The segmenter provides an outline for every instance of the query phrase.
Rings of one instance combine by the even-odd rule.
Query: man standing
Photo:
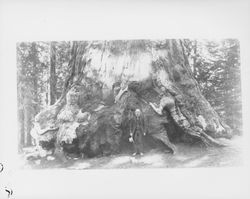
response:
[[[132,142],[133,142],[134,150],[134,154],[132,155],[143,155],[143,136],[145,136],[146,135],[145,130],[145,125],[144,120],[142,116],[141,110],[140,109],[136,109],[135,111],[135,115],[131,121],[130,124],[130,136],[129,141]]]

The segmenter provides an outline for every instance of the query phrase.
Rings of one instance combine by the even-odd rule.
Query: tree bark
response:
[[[30,104],[30,100],[28,99],[26,99],[24,111],[24,145],[25,147],[30,146],[32,145],[30,132],[31,130],[31,120],[32,116]]]
[[[56,99],[56,51],[55,42],[51,42],[50,47],[50,59],[49,76],[49,105],[53,105],[55,103]]]
[[[217,138],[224,137],[230,137],[231,132],[229,127],[221,121],[218,115],[201,93],[199,86],[193,77],[189,63],[181,40],[164,40],[160,41],[139,40],[135,41],[111,41],[107,42],[95,41],[87,43],[85,42],[74,42],[72,46],[71,58],[69,65],[72,70],[65,82],[64,90],[60,99],[49,109],[36,116],[36,122],[42,127],[44,133],[55,131],[55,128],[48,130],[50,125],[49,118],[51,118],[58,129],[57,135],[61,135],[61,128],[72,121],[72,127],[73,133],[69,132],[73,136],[69,144],[64,142],[63,145],[64,150],[71,149],[70,145],[76,145],[81,152],[91,157],[100,154],[118,153],[126,145],[129,149],[128,136],[128,128],[131,116],[137,108],[142,110],[147,126],[147,134],[146,139],[153,139],[163,143],[170,151],[174,153],[176,149],[174,142],[179,138],[189,137],[192,140],[198,140],[206,145],[213,146],[224,146]],[[115,101],[111,104],[104,104],[105,99],[98,98],[93,91],[95,83],[100,82],[108,88],[112,93],[116,93],[114,97]],[[87,112],[92,116],[82,122],[78,122],[78,117],[81,112]],[[73,113],[67,118],[58,115],[59,111],[69,109]],[[57,136],[57,142],[62,143],[61,139]],[[186,139],[180,139],[183,143],[187,141]],[[91,86],[87,86],[89,81],[92,82]],[[66,101],[64,96],[68,96]]]
[[[21,108],[17,111],[19,111],[18,116],[19,126],[18,124],[19,129],[18,140],[18,151],[19,153],[22,152],[22,148],[24,147],[24,137],[25,133],[24,128],[24,110],[25,109]]]

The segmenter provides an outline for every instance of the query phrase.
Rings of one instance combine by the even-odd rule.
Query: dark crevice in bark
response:
[[[94,99],[87,97],[87,91],[81,80],[87,80],[84,70],[95,58],[88,55],[88,50],[94,48],[100,49],[100,55],[99,60],[104,60],[106,50],[114,56],[123,56],[122,51],[126,54],[134,53],[139,54],[140,50],[146,52],[150,46],[150,54],[152,51],[153,46],[146,43],[150,41],[140,41],[136,43],[131,42],[119,42],[115,41],[95,44],[93,42],[87,45],[86,43],[73,42],[69,65],[71,71],[65,82],[61,98],[57,102],[54,106],[40,114],[36,121],[40,125],[44,124],[43,133],[48,126],[46,133],[50,134],[54,129],[49,125],[52,123],[62,131],[64,125],[69,125],[69,129],[77,123],[77,128],[73,128],[73,134],[76,135],[71,143],[63,143],[58,137],[51,139],[57,143],[56,148],[60,149],[55,153],[60,153],[61,148],[67,153],[74,151],[73,148],[78,153],[82,153],[89,157],[100,155],[105,155],[130,151],[132,146],[128,139],[128,128],[130,116],[137,108],[141,109],[147,125],[147,134],[145,138],[145,148],[149,148],[155,146],[160,142],[173,153],[176,149],[174,144],[179,142],[196,143],[212,146],[222,146],[224,145],[214,138],[226,136],[227,130],[220,120],[217,114],[202,95],[199,89],[198,84],[193,77],[186,57],[184,51],[184,47],[181,41],[169,40],[163,45],[167,46],[166,52],[164,56],[160,56],[151,62],[152,72],[147,79],[137,81],[126,81],[127,89],[122,90],[121,87],[123,80],[121,77],[121,82],[114,82],[111,92],[114,94],[114,89],[119,88],[117,95],[112,97],[117,101],[107,104],[104,103],[102,97]],[[65,100],[66,96],[71,95],[81,99],[81,102],[75,104],[77,110],[72,121],[59,121],[57,116],[59,112],[69,107],[70,103]],[[86,119],[83,115],[88,112],[91,116],[90,119]],[[76,119],[79,115],[86,120],[80,122]],[[165,79],[160,77],[160,73],[166,74]],[[100,110],[96,109],[103,106]],[[52,122],[47,122],[51,119]]]

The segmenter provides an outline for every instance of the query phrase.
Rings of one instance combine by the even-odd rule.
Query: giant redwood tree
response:
[[[146,126],[145,144],[149,147],[154,143],[160,143],[173,154],[178,148],[176,142],[198,143],[208,146],[216,147],[223,146],[219,138],[223,137],[230,138],[231,134],[230,129],[221,119],[201,93],[199,85],[194,78],[186,54],[182,40],[153,40],[105,41],[79,42],[72,42],[71,57],[69,64],[71,71],[65,81],[64,89],[61,96],[56,103],[39,113],[35,118],[35,126],[32,133],[39,147],[50,151],[62,151],[82,154],[90,157],[100,154],[118,153],[130,147],[128,140],[129,128],[129,123],[135,109],[141,109]]]

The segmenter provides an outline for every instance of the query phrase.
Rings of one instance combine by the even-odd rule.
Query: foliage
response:
[[[241,129],[241,95],[240,72],[239,41],[234,39],[227,39],[219,41],[197,40],[184,40],[187,48],[187,52],[189,56],[191,66],[193,73],[201,88],[202,93],[219,114],[233,129],[236,133],[240,133]]]
[[[241,98],[240,75],[239,42],[233,39],[226,39],[219,41],[197,40],[182,40],[185,47],[186,53],[189,59],[190,66],[203,94],[213,107],[219,114],[236,132],[240,132],[241,128]],[[49,75],[50,57],[52,52],[50,52],[50,42],[22,42],[17,44],[17,82],[19,117],[22,133],[28,135],[32,125],[31,121],[35,115],[48,106],[48,89],[50,73]],[[56,95],[57,99],[61,96],[66,78],[70,73],[69,63],[71,48],[71,42],[60,41],[62,42],[54,42],[55,46],[55,58],[56,80]],[[92,77],[85,77],[85,92],[81,97],[82,99],[80,104],[81,108],[87,100],[91,101],[96,98],[108,101],[113,101],[108,90],[106,92],[104,86],[98,81],[100,74],[96,69],[92,68]],[[158,49],[167,48],[168,40],[154,43],[153,41],[141,42],[139,39],[138,42],[132,42],[134,51],[129,53],[136,53],[137,48],[140,49],[149,48],[153,44]],[[114,41],[112,46],[109,47],[111,51],[118,54],[124,50],[120,44],[130,41]],[[90,46],[98,48],[98,42],[92,42]],[[84,49],[89,43],[85,42]],[[79,61],[91,61],[82,59]]]
[[[35,115],[38,113],[48,105],[48,89],[49,77],[50,53],[50,42],[22,42],[17,44],[17,85],[18,103],[19,115],[20,129],[22,129],[21,136],[26,135],[26,140],[30,133],[25,131],[30,131],[32,125],[32,121]],[[55,42],[56,64],[57,90],[57,98],[59,98],[61,94],[64,81],[69,69],[68,70],[68,66],[70,47],[70,42]]]

